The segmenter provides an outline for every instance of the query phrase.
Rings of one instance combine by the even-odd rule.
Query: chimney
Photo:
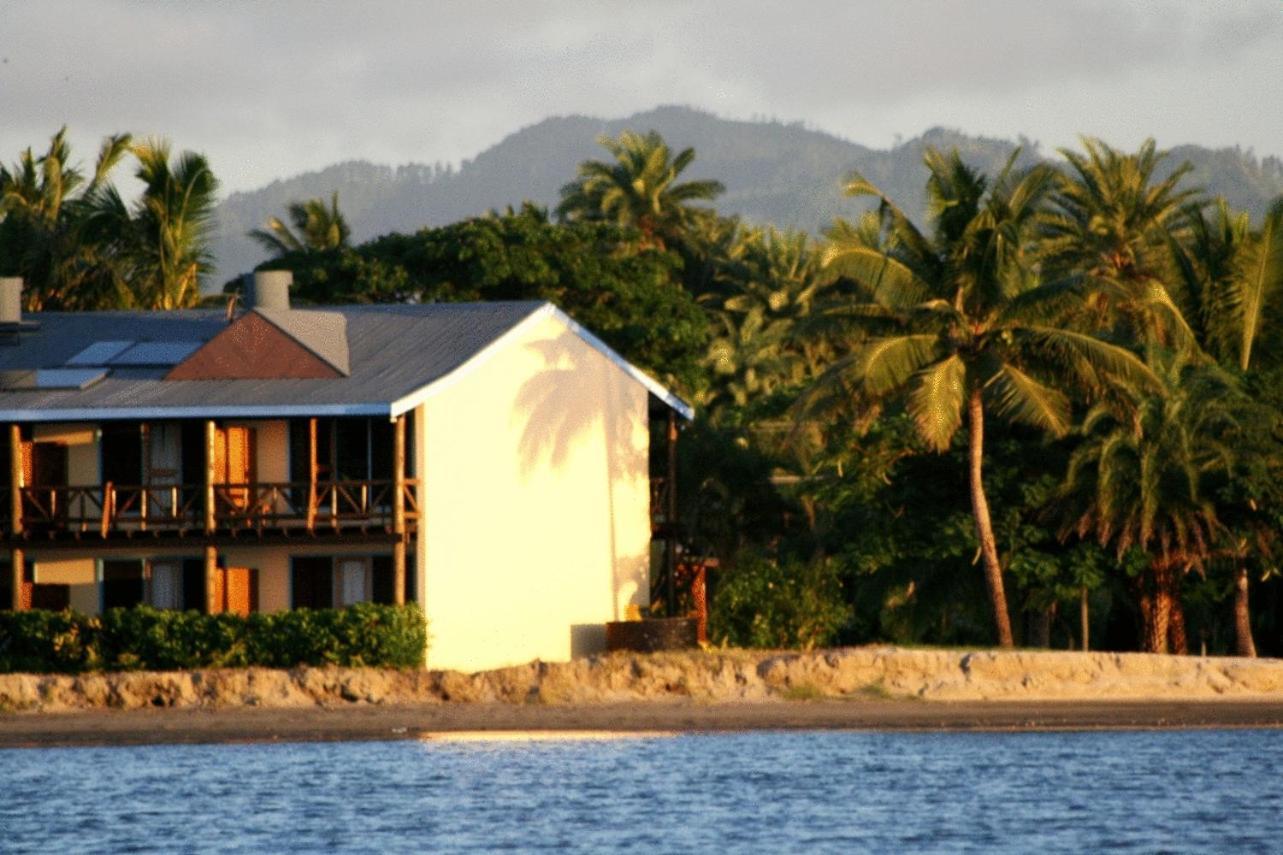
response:
[[[247,309],[271,309],[286,310],[290,309],[289,289],[292,283],[292,272],[276,270],[274,271],[259,271],[252,274],[246,274],[243,278],[244,304]]]
[[[22,303],[23,281],[22,277],[0,277],[0,325],[19,325],[22,321]]]

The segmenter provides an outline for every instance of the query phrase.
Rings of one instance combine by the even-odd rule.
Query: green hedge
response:
[[[298,610],[247,616],[161,610],[144,606],[109,610],[97,617],[69,611],[40,611],[0,612],[0,673],[74,673],[97,670],[166,670],[220,667],[327,665],[390,667],[422,667],[426,645],[426,622],[420,609],[415,605],[397,606],[362,603],[344,609]]]

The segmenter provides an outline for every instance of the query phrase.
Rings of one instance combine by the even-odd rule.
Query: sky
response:
[[[382,2],[371,0],[284,2],[125,2],[121,0],[0,0],[0,159],[10,164],[27,145],[38,149],[65,123],[78,154],[90,161],[102,136],[121,131],[169,137],[175,148],[204,152],[227,191],[254,189],[273,180],[353,158],[383,163],[456,163],[549,116],[579,114],[616,118],[664,104],[690,105],[728,118],[794,121],[866,145],[885,148],[937,125],[985,135],[1034,139],[1047,151],[1089,134],[1128,148],[1153,135],[1162,147],[1184,143],[1251,148],[1259,155],[1283,155],[1283,0],[1016,1],[923,0],[794,2],[638,0],[631,2]]]

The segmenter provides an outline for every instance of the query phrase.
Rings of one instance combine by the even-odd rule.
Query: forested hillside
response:
[[[841,194],[841,179],[856,169],[921,218],[926,174],[921,159],[925,148],[958,149],[967,161],[987,172],[995,172],[1019,143],[1029,157],[1056,157],[1030,142],[976,137],[936,128],[888,150],[871,149],[795,123],[728,120],[684,107],[663,107],[615,121],[579,116],[551,118],[518,131],[456,169],[435,165],[412,164],[394,168],[355,160],[279,181],[255,192],[230,194],[217,209],[216,281],[250,269],[266,256],[245,234],[296,200],[339,194],[341,207],[359,241],[392,231],[411,231],[426,225],[437,226],[527,200],[555,207],[559,190],[580,162],[598,155],[597,136],[629,129],[657,131],[676,148],[694,146],[700,156],[689,172],[693,178],[715,178],[727,186],[718,210],[757,222],[820,233],[838,215],[850,216],[860,206]],[[1189,180],[1259,219],[1271,199],[1283,192],[1283,162],[1276,158],[1257,159],[1248,151],[1178,145],[1164,166],[1170,168],[1187,159],[1196,167]]]

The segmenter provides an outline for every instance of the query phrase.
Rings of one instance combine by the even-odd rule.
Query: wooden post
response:
[[[317,508],[317,484],[318,476],[317,445],[318,440],[317,429],[317,419],[313,417],[308,419],[309,443],[309,477],[308,502],[306,516],[306,523],[309,534],[314,531]]]
[[[205,445],[204,504],[205,517],[204,526],[207,536],[215,531],[216,521],[216,509],[214,485],[215,475],[216,440],[216,428],[213,420],[205,420]]]
[[[676,578],[677,549],[676,534],[677,502],[677,445],[678,431],[675,411],[669,408],[667,431],[667,485],[666,527],[667,531],[665,564],[666,568],[666,614],[670,617],[676,616]]]
[[[215,614],[222,610],[218,595],[220,587],[217,578],[217,551],[213,545],[206,545],[204,549],[205,604],[205,614]]]
[[[405,603],[406,554],[406,525],[404,493],[406,484],[406,444],[405,440],[406,420],[404,414],[394,419],[394,438],[393,461],[394,478],[393,509],[393,532],[396,537],[393,560],[394,580],[394,603],[398,605]]]
[[[24,610],[27,604],[23,595],[25,580],[25,568],[24,553],[22,549],[15,548],[11,552],[11,610],[16,611]]]
[[[20,426],[15,423],[10,425],[10,456],[11,506],[10,532],[12,537],[20,537],[23,532],[23,511],[22,492],[24,484],[24,479],[22,461],[22,446]]]
[[[140,440],[142,461],[141,484],[141,494],[139,499],[140,519],[140,530],[146,531],[147,527],[148,509],[149,502],[148,489],[150,482],[150,432],[148,423],[144,422],[140,424]]]

